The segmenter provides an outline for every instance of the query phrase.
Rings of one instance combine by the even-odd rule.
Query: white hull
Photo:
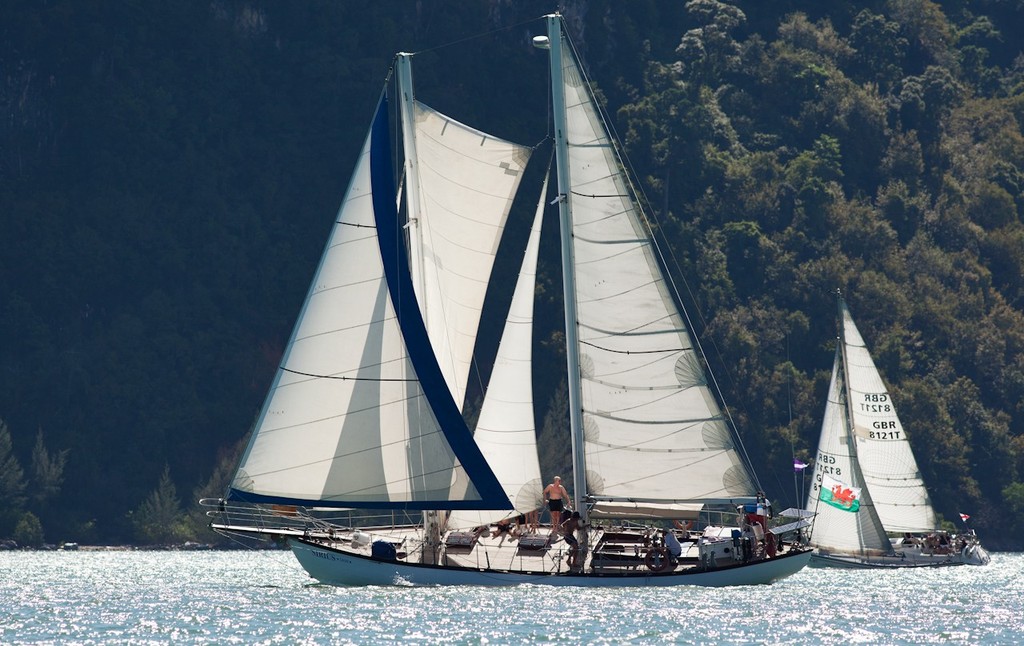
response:
[[[523,584],[592,587],[629,587],[691,585],[714,587],[741,585],[769,584],[794,574],[808,564],[812,552],[797,552],[767,560],[727,566],[707,571],[698,569],[668,573],[637,572],[619,573],[520,572],[387,561],[330,548],[298,538],[289,538],[288,543],[299,562],[314,579],[327,584],[360,586],[366,585],[430,586],[451,585],[504,586]]]
[[[808,565],[817,568],[828,567],[852,569],[875,569],[929,567],[946,567],[964,565],[986,565],[991,561],[987,551],[979,545],[965,547],[960,553],[944,554],[925,554],[918,551],[898,552],[894,555],[874,556],[866,556],[854,554],[828,553],[815,550]]]

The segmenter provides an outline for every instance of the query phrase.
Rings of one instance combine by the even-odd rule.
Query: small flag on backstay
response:
[[[965,522],[971,517],[968,515],[963,513],[959,513],[960,517],[963,522]]]
[[[800,471],[808,467],[810,465],[794,458],[793,465],[795,471]]]

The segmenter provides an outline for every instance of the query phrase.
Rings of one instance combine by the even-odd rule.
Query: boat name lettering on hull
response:
[[[350,562],[350,560],[329,552],[318,550],[313,549],[309,550],[312,555],[318,558],[326,560],[342,562]]]

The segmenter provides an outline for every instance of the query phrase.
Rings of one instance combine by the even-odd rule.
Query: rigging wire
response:
[[[542,17],[529,19],[518,23],[469,36],[459,39],[424,49],[419,50],[411,53],[413,55],[435,51],[474,40],[487,37],[499,33],[511,30],[542,19]]]

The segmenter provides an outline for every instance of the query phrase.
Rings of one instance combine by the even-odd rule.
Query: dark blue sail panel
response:
[[[265,495],[241,490],[231,487],[226,498],[233,501],[250,503],[290,505],[311,508],[360,509],[382,509],[420,511],[426,509],[461,510],[512,509],[503,493],[503,500],[500,505],[489,507],[479,500],[466,500],[454,501],[446,499],[432,500],[395,501],[354,501],[350,500],[338,501],[319,499],[310,500],[296,497]]]
[[[415,501],[415,506],[422,509],[513,509],[508,497],[477,446],[448,388],[433,351],[414,291],[396,206],[386,99],[382,99],[372,126],[370,154],[371,182],[374,216],[386,281],[412,364],[430,408],[449,444],[482,499],[467,504],[457,501]]]

